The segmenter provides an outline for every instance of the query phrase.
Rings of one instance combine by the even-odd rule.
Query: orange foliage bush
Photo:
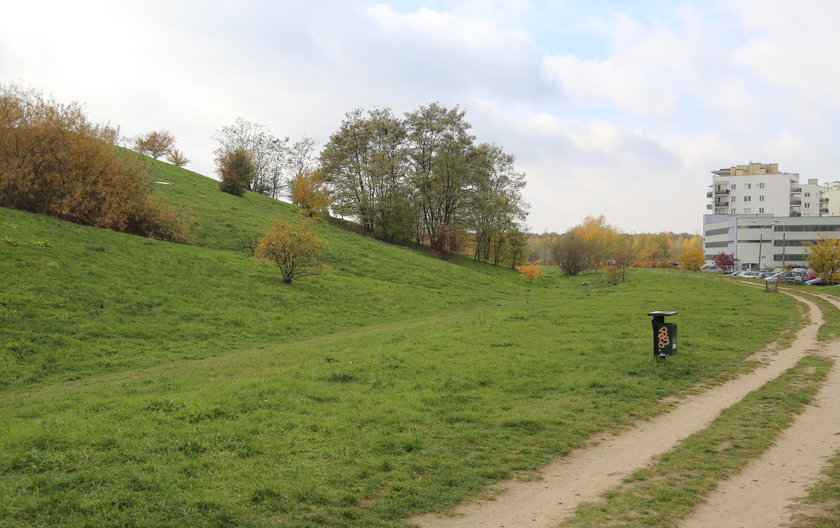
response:
[[[529,283],[538,278],[544,276],[544,274],[541,269],[539,262],[534,263],[526,264],[514,267],[520,274],[521,278],[529,280]]]
[[[141,161],[133,154],[119,151],[113,144],[118,136],[116,129],[90,123],[77,103],[63,105],[43,98],[39,93],[0,85],[0,206],[14,208],[57,217],[73,222],[167,240],[182,240],[185,229],[173,210],[164,208],[149,193],[150,182]]]

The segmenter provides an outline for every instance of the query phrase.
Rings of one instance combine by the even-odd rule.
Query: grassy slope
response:
[[[321,223],[335,273],[283,286],[275,270],[257,267],[242,250],[277,216],[294,214],[291,207],[251,194],[239,199],[218,193],[212,181],[158,164],[161,193],[168,202],[191,207],[199,247],[162,243],[0,209],[1,347],[5,390],[0,403],[0,525],[249,526],[397,526],[411,513],[446,507],[511,473],[531,470],[576,445],[594,431],[614,428],[659,411],[658,399],[744,368],[740,359],[776,336],[797,313],[792,300],[704,276],[659,270],[633,272],[629,283],[615,287],[552,275],[529,286],[509,271],[468,262],[448,263],[425,254],[380,243]],[[663,366],[649,362],[650,324],[645,312],[655,309],[679,309],[681,354]]]
[[[5,278],[0,298],[3,327],[0,349],[17,360],[4,363],[0,371],[0,389],[47,380],[67,380],[101,371],[112,371],[181,359],[205,357],[236,348],[287,341],[385,321],[391,321],[496,302],[523,287],[515,272],[472,262],[447,263],[429,254],[385,244],[320,221],[318,229],[329,244],[327,260],[336,272],[283,285],[275,268],[257,265],[240,247],[249,245],[278,218],[294,216],[294,207],[249,192],[243,199],[219,192],[215,181],[157,162],[157,179],[171,184],[158,186],[165,200],[178,206],[194,219],[193,242],[206,247],[167,243],[74,225],[50,218],[0,208],[0,277]]]

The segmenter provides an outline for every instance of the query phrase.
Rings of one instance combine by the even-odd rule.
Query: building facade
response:
[[[704,215],[704,251],[706,260],[712,262],[716,255],[722,252],[733,255],[736,269],[754,270],[788,266],[799,267],[806,267],[808,257],[806,244],[818,241],[823,234],[840,239],[840,216],[804,217],[776,217],[765,215]]]
[[[745,165],[737,165],[729,168],[712,171],[713,181],[707,192],[707,198],[711,198],[711,203],[707,204],[707,208],[713,215],[760,214],[768,214],[776,216],[820,216],[824,203],[822,193],[823,189],[814,178],[802,186],[799,182],[799,174],[795,173],[780,172],[777,164],[752,163]]]
[[[712,200],[706,207],[711,214],[704,215],[704,251],[706,260],[710,262],[721,252],[733,255],[737,269],[769,269],[787,265],[797,267],[807,265],[807,243],[818,241],[823,234],[840,238],[840,181],[821,186],[816,179],[810,179],[804,184],[799,184],[799,174],[779,171],[778,164],[767,164],[751,163],[713,171],[713,181],[706,196]]]

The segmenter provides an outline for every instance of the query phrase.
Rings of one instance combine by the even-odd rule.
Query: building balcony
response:
[[[730,188],[718,187],[714,190],[715,194],[730,194]]]
[[[790,201],[790,205],[795,206],[801,205],[802,203],[803,202],[799,199],[791,199]]]
[[[829,209],[827,208],[820,208],[820,214],[827,214],[829,213]]]
[[[710,190],[709,192],[706,193],[706,197],[708,198],[712,198],[713,194]]]
[[[714,211],[715,216],[716,215],[725,215],[729,214],[729,212],[727,208],[723,207],[716,207]]]
[[[708,210],[712,210],[713,208],[713,204],[706,204],[706,209]]]
[[[790,192],[791,193],[800,193],[801,191],[801,187],[791,187]]]
[[[714,204],[717,207],[728,207],[729,205],[729,201],[727,200],[716,200]]]
[[[822,204],[826,204],[829,203],[829,198],[827,197],[821,197],[819,201],[821,205]]]
[[[801,217],[801,213],[797,211],[794,211],[790,212],[790,217]]]

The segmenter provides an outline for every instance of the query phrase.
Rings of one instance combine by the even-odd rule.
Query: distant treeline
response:
[[[616,266],[623,268],[631,266],[638,267],[673,267],[678,265],[684,269],[694,269],[702,266],[704,259],[702,249],[702,237],[688,234],[675,234],[670,232],[627,234],[608,224],[603,216],[586,218],[582,224],[573,227],[561,234],[549,233],[531,235],[528,240],[528,257],[533,260],[539,260],[546,264],[558,264],[566,274],[574,274],[593,267]]]

